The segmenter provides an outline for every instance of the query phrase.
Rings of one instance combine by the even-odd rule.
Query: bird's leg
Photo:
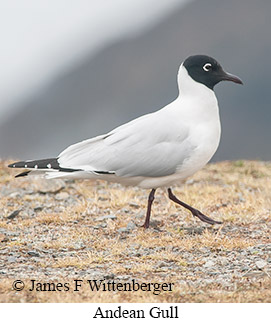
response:
[[[143,225],[143,226],[145,229],[149,228],[150,219],[151,213],[151,207],[154,200],[154,197],[156,189],[152,189],[149,195],[148,199],[148,203],[146,216],[145,221]]]
[[[173,194],[171,189],[169,187],[168,189],[168,195],[171,200],[189,210],[193,215],[194,216],[199,218],[200,220],[209,224],[220,224],[223,222],[219,221],[216,221],[208,217],[202,213],[198,210],[181,201]]]

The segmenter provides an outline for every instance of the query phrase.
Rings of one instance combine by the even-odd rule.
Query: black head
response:
[[[213,89],[215,85],[221,81],[226,80],[234,82],[239,84],[243,84],[240,78],[231,74],[225,72],[222,68],[220,64],[213,58],[209,56],[203,55],[196,55],[188,57],[184,62],[183,65],[186,69],[188,73],[195,81],[203,84],[207,86],[208,88]]]

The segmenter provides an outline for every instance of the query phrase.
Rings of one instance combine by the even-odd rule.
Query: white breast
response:
[[[180,95],[172,104],[165,108],[165,110],[170,110],[170,114],[174,116],[174,119],[189,126],[189,135],[188,140],[191,147],[191,153],[177,168],[177,173],[163,178],[146,178],[141,182],[140,186],[145,187],[151,187],[168,186],[174,183],[182,181],[204,167],[212,157],[216,151],[218,147],[220,139],[221,129],[218,104],[214,91],[202,84],[194,81],[188,74],[185,68],[181,66],[178,76],[178,80]]]
[[[190,128],[190,134],[189,138],[191,145],[195,147],[191,155],[179,169],[179,172],[189,176],[201,168],[212,158],[218,147],[220,139],[221,129],[218,104],[214,91],[202,84],[194,81],[188,74],[185,68],[181,66],[178,76],[179,88],[180,92],[179,99],[179,103],[182,113],[182,117],[185,123],[189,124]]]

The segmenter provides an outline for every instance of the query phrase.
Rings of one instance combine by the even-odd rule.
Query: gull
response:
[[[169,199],[189,210],[192,215],[209,224],[221,224],[222,222],[213,220],[195,208],[179,200],[173,193],[170,187],[176,183],[182,183],[189,177],[206,165],[218,148],[221,131],[218,102],[214,90],[214,86],[221,81],[231,81],[239,84],[243,84],[240,78],[224,71],[220,64],[212,57],[205,55],[194,55],[186,58],[180,67],[177,78],[179,91],[179,95],[175,100],[156,112],[144,115],[118,127],[108,133],[91,138],[69,146],[56,157],[38,160],[20,161],[8,166],[14,168],[26,168],[24,172],[20,173],[16,177],[39,173],[48,178],[91,179],[100,179],[125,185],[137,186],[146,189],[151,189],[149,195],[146,215],[143,227],[148,228],[150,223],[151,209],[157,187],[167,187]]]

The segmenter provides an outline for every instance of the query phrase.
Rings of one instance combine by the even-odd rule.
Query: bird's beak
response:
[[[242,84],[243,84],[242,80],[238,77],[232,74],[224,72],[224,74],[222,78],[222,80],[231,81],[235,83]]]

